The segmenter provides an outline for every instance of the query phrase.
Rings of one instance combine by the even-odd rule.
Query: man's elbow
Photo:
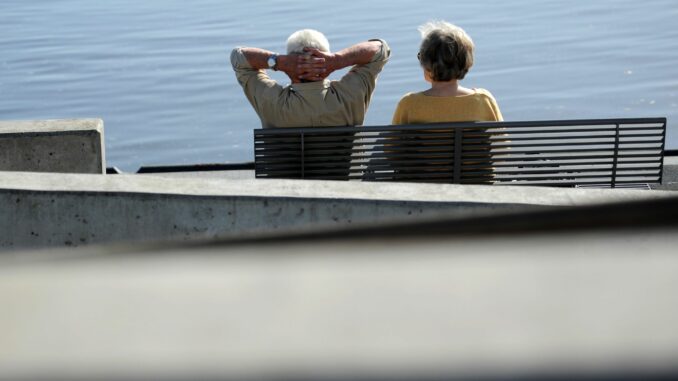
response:
[[[386,61],[390,56],[390,49],[388,45],[385,40],[379,39],[374,39],[368,41],[370,49],[370,58],[371,58],[369,62],[382,61]]]
[[[376,40],[370,40],[369,39],[368,44],[369,42],[372,48],[375,52],[379,51],[381,49],[385,42],[383,40],[379,39],[374,39]]]
[[[246,58],[243,51],[243,47],[235,47],[231,52],[230,57],[230,61],[232,66],[234,70],[248,68],[249,66]]]

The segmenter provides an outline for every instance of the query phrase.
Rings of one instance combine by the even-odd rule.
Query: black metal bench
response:
[[[631,184],[661,184],[667,118],[635,118],[628,119],[565,120],[557,121],[448,123],[403,126],[341,127],[260,129],[254,130],[255,172],[257,178],[274,178],[385,181],[437,182],[469,184],[490,184],[566,186],[600,186],[619,187]]]

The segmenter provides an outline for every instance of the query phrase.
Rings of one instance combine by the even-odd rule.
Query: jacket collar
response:
[[[313,90],[322,89],[330,87],[330,79],[325,79],[322,81],[299,83],[291,84],[290,87],[292,90],[297,91]]]

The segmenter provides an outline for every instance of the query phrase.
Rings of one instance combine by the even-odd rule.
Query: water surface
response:
[[[415,28],[424,21],[441,17],[465,28],[477,44],[476,63],[463,85],[486,88],[495,94],[506,120],[668,116],[668,148],[678,149],[678,132],[673,125],[678,116],[678,3],[670,0],[640,1],[619,0],[430,2],[398,1],[321,1],[127,0],[105,1],[77,0],[2,0],[0,7],[0,120],[25,119],[100,117],[104,119],[107,163],[129,171],[144,165],[253,161],[251,131],[261,125],[236,82],[227,58],[232,47],[245,44],[282,52],[287,35],[300,28],[314,28],[325,32],[334,50],[377,36],[388,41],[394,54],[381,76],[365,124],[388,124],[399,98],[406,92],[426,89],[416,58],[419,36]],[[275,78],[287,82],[278,72]]]

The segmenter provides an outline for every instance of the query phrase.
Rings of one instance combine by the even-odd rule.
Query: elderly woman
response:
[[[425,23],[419,29],[423,39],[419,49],[418,58],[422,67],[425,80],[431,84],[431,88],[422,92],[406,94],[400,101],[393,116],[392,124],[417,124],[443,122],[502,121],[503,117],[495,100],[488,90],[480,89],[469,89],[459,85],[474,63],[474,43],[463,29],[443,21]],[[400,181],[421,181],[452,182],[488,184],[494,181],[495,176],[490,149],[491,142],[485,130],[464,130],[464,151],[460,177],[456,178],[453,173],[454,161],[453,156],[448,147],[450,139],[441,138],[440,133],[449,135],[452,131],[421,131],[432,135],[438,134],[437,138],[407,137],[399,138],[400,143],[391,144],[400,148],[400,156],[391,162],[395,178]],[[419,162],[423,157],[424,163]]]
[[[499,108],[491,93],[483,89],[469,89],[459,85],[459,81],[463,79],[474,63],[474,43],[464,30],[452,24],[442,21],[425,23],[419,29],[423,39],[419,50],[418,57],[424,73],[425,80],[431,84],[431,88],[422,92],[406,94],[400,101],[394,114],[392,124],[414,124],[439,122],[484,121],[503,121]]]

